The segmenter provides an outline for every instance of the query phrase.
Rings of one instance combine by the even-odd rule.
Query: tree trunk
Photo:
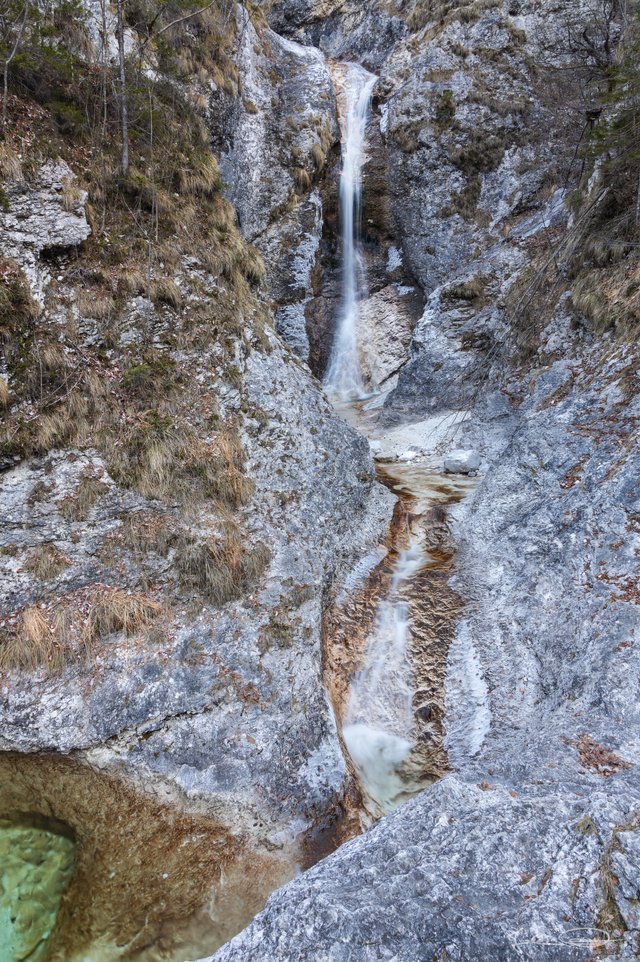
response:
[[[129,164],[129,140],[128,117],[128,103],[126,83],[124,30],[124,20],[123,9],[125,0],[117,0],[117,25],[116,30],[118,43],[119,65],[120,109],[121,121],[122,148],[121,167],[123,175],[127,175]]]
[[[25,28],[29,9],[29,0],[26,1],[24,6],[22,18],[15,40],[14,44],[4,63],[3,76],[3,96],[1,126],[2,135],[4,136],[6,128],[6,121],[8,94],[8,76],[9,66],[16,54],[20,45]]]

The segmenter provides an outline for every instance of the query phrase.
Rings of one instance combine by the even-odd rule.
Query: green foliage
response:
[[[616,237],[636,235],[640,226],[640,11],[637,11],[630,23],[621,43],[618,61],[606,69],[607,87],[600,99],[603,113],[593,129],[589,149],[592,159],[598,161],[609,196],[601,215],[609,222],[615,222]]]

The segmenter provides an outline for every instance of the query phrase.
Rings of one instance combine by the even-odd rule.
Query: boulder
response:
[[[449,453],[445,459],[444,466],[445,471],[449,473],[468,474],[474,471],[477,471],[480,465],[480,457],[478,453],[471,449],[454,449]]]

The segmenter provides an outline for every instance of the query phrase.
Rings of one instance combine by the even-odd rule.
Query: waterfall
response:
[[[369,796],[382,812],[390,811],[398,802],[407,786],[399,774],[399,767],[412,749],[413,714],[412,709],[413,679],[407,651],[410,629],[410,608],[403,598],[403,589],[412,583],[415,576],[427,560],[419,541],[415,540],[399,556],[394,568],[388,594],[379,605],[373,634],[368,643],[364,666],[353,681],[347,710],[343,734],[348,751],[359,772],[361,784]]]
[[[348,64],[343,66],[344,102],[344,114],[342,120],[342,168],[340,184],[340,201],[342,260],[342,294],[340,314],[338,318],[325,383],[328,392],[340,400],[354,399],[362,396],[365,390],[358,355],[358,334],[359,304],[366,288],[360,242],[361,225],[362,174],[365,157],[366,127],[373,89],[378,78],[357,64]]]

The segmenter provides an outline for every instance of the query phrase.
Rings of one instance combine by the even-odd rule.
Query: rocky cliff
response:
[[[517,3],[359,5],[275,4],[273,22],[336,56],[359,60],[380,73],[374,124],[380,128],[391,199],[389,237],[427,299],[394,389],[387,394],[380,426],[402,424],[401,436],[425,454],[440,454],[447,446],[474,447],[482,456],[482,483],[451,515],[458,548],[453,586],[468,603],[448,653],[446,741],[451,774],[275,895],[253,925],[215,956],[219,959],[551,959],[636,958],[639,921],[637,679],[639,517],[638,368],[633,291],[639,263],[632,243],[624,247],[616,225],[632,216],[636,183],[604,213],[614,185],[591,167],[577,147],[590,131],[598,88],[598,52],[619,39],[625,23],[622,8]]]
[[[47,951],[50,958],[181,958],[221,943],[250,919],[273,888],[338,840],[348,778],[321,672],[321,619],[327,591],[384,533],[393,500],[375,481],[367,443],[335,415],[313,378],[274,332],[263,262],[246,240],[262,241],[266,255],[277,242],[267,231],[279,210],[278,231],[292,233],[303,250],[299,215],[285,216],[293,179],[252,198],[231,181],[252,138],[239,121],[234,153],[221,151],[220,171],[209,143],[217,141],[212,116],[232,135],[222,101],[251,117],[272,102],[264,80],[267,68],[295,74],[310,62],[308,80],[255,147],[263,164],[265,144],[275,157],[289,135],[292,116],[300,126],[298,173],[324,163],[311,149],[333,137],[332,88],[321,54],[308,57],[238,11],[200,25],[198,40],[212,47],[198,69],[209,99],[173,63],[170,83],[166,50],[154,50],[156,75],[131,83],[131,110],[151,105],[146,127],[139,113],[128,174],[118,172],[115,128],[89,125],[81,113],[99,89],[100,33],[90,14],[78,10],[72,76],[32,29],[27,50],[64,94],[65,110],[20,67],[2,151],[2,328],[1,639],[0,814],[28,813],[56,832],[61,824],[74,839],[76,868]],[[14,952],[39,940],[37,924],[17,919]],[[298,117],[297,104],[315,99],[324,83],[327,115]],[[253,48],[261,46],[260,72],[251,80]],[[132,14],[126,42],[139,43]],[[242,104],[237,100],[239,71],[245,78]],[[279,274],[275,253],[266,274]]]
[[[444,705],[445,777],[274,894],[252,924],[215,955],[216,961],[256,959],[553,960],[637,957],[640,894],[637,678],[639,516],[637,293],[640,289],[634,175],[622,175],[594,145],[620,106],[608,89],[634,11],[620,4],[413,0],[277,0],[185,10],[130,3],[122,33],[131,121],[129,169],[121,163],[115,11],[74,4],[48,26],[30,20],[13,70],[0,161],[2,412],[0,683],[0,831],[45,829],[74,847],[75,872],[49,900],[59,919],[41,952],[50,959],[186,959],[211,952],[246,926],[272,891],[359,830],[358,793],[326,690],[331,599],[359,585],[380,557],[395,499],[375,481],[368,443],[335,414],[320,389],[341,291],[336,201],[343,108],[339,61],[355,60],[379,75],[367,137],[363,229],[368,291],[362,310],[363,369],[381,395],[368,414],[373,450],[440,461],[450,447],[473,448],[481,456],[478,489],[447,513],[456,555],[448,588],[462,601],[460,617],[447,633],[438,703]],[[11,928],[17,960],[41,938],[32,920]]]

